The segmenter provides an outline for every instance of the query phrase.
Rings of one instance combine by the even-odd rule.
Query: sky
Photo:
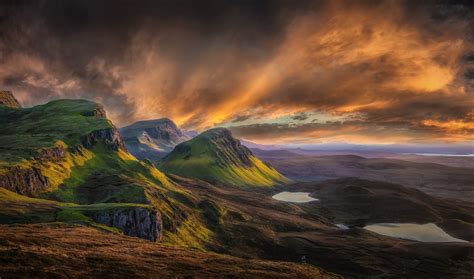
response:
[[[22,104],[27,107],[62,98],[84,98],[102,103],[115,124],[121,127],[140,120],[168,117],[184,129],[202,131],[216,126],[227,127],[238,137],[264,144],[310,144],[340,142],[363,144],[469,144],[474,142],[474,8],[471,1],[282,1],[276,0],[204,1],[99,1],[81,0],[59,1],[7,1],[0,2],[0,88],[12,91]]]

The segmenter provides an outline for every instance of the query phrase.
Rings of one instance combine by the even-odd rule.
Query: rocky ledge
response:
[[[111,227],[119,228],[124,234],[149,240],[155,242],[161,240],[162,236],[162,221],[160,213],[156,211],[146,208],[136,207],[132,209],[127,209],[113,210],[96,213],[93,217],[94,221],[101,224]]]

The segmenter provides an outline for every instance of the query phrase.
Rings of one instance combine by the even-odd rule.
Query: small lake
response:
[[[313,198],[309,196],[310,192],[286,192],[284,191],[272,196],[272,198],[281,201],[297,203],[304,203],[314,201],[318,201],[318,199]]]
[[[364,226],[364,229],[383,235],[392,237],[405,239],[418,241],[423,242],[469,242],[464,240],[463,240],[452,237],[434,223],[421,224],[401,223],[381,223]]]

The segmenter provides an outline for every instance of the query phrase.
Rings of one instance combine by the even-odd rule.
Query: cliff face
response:
[[[0,105],[3,105],[14,108],[21,108],[21,106],[17,99],[14,96],[11,91],[0,91]]]
[[[115,127],[105,129],[97,130],[90,133],[86,135],[81,138],[81,143],[84,147],[88,148],[92,147],[99,142],[103,142],[106,146],[113,150],[117,150],[121,149],[126,150],[125,145],[119,132]]]
[[[39,168],[35,167],[27,168],[16,167],[8,167],[5,174],[0,176],[0,186],[8,190],[24,195],[31,196],[36,193],[41,192],[47,190],[50,184],[48,178],[42,174]]]
[[[5,167],[0,177],[0,186],[14,192],[25,195],[30,196],[40,192],[46,191],[51,184],[48,178],[42,173],[40,164],[43,162],[61,162],[65,160],[67,151],[61,146],[57,146],[50,148],[42,148],[34,158],[32,162],[33,166],[25,168],[26,167],[17,166]]]
[[[134,208],[132,209],[100,212],[93,216],[93,219],[98,223],[117,228],[124,232],[124,234],[149,240],[155,242],[161,240],[163,231],[161,215],[156,211],[145,208]]]

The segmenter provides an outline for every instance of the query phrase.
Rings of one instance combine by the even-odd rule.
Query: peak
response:
[[[232,133],[227,128],[213,128],[202,133],[198,136],[190,140],[177,145],[174,150],[160,161],[160,167],[167,172],[187,177],[192,177],[204,180],[210,182],[217,182],[230,185],[243,186],[272,186],[287,180],[274,169],[260,160],[247,148],[240,144],[239,140],[233,138]]]
[[[21,108],[21,106],[17,99],[14,96],[11,91],[7,91],[3,90],[5,91],[0,91],[0,105],[3,105],[8,107],[17,108]]]

